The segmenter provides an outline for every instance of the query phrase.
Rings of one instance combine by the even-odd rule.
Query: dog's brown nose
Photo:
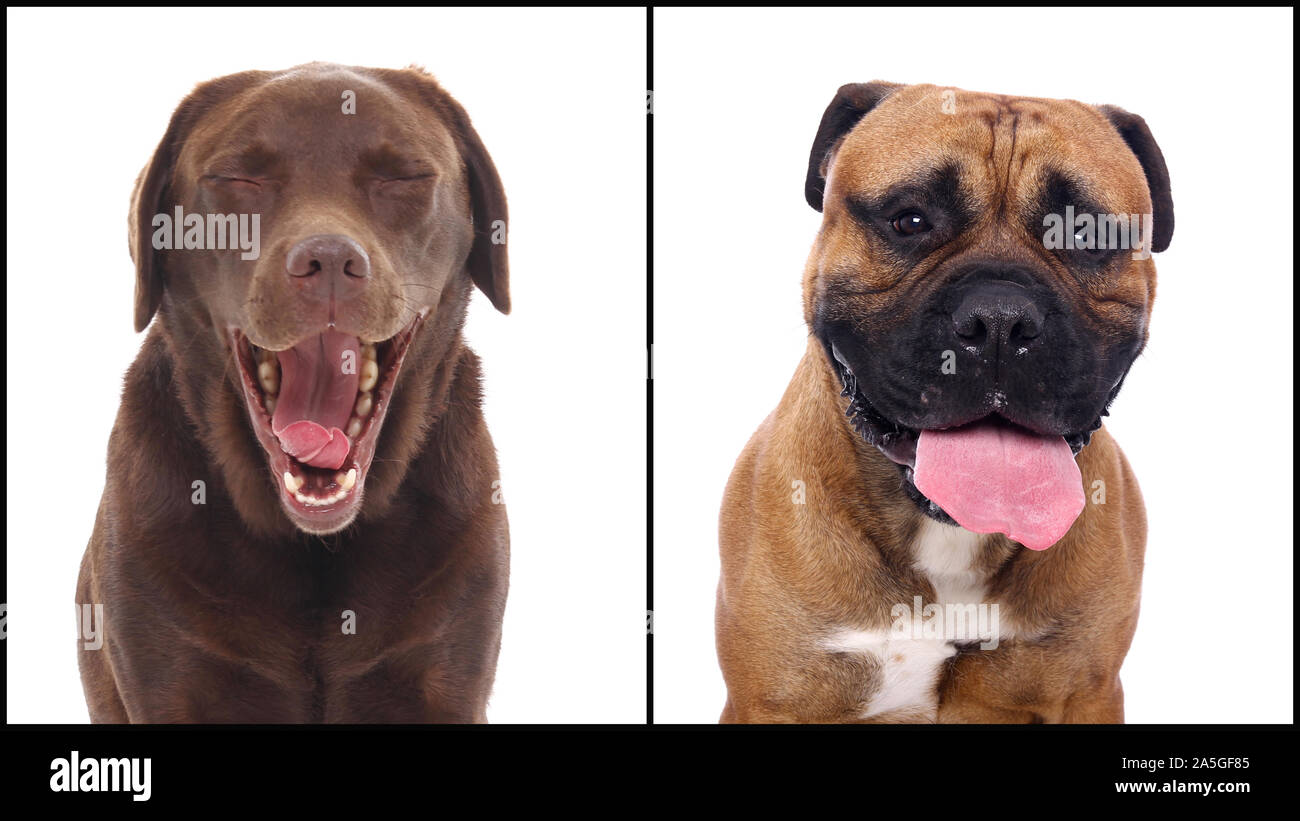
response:
[[[308,237],[297,243],[289,252],[286,259],[286,271],[290,277],[301,280],[321,296],[331,295],[342,296],[361,289],[369,279],[371,271],[369,257],[359,243],[347,236],[336,234],[323,234]]]
[[[1042,312],[1026,290],[1016,283],[1000,280],[981,283],[965,295],[953,315],[953,324],[957,334],[963,341],[971,343],[979,348],[979,355],[985,358],[996,358],[1004,348],[1013,345],[1022,345],[1039,336],[1043,326]]]

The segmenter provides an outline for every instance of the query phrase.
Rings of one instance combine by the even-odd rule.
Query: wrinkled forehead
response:
[[[1150,202],[1143,172],[1136,157],[1098,109],[1075,101],[1003,96],[927,85],[904,87],[883,101],[847,134],[834,157],[827,186],[832,200],[852,196],[879,200],[900,189],[930,186],[938,176],[958,185],[965,194],[983,205],[1000,198],[1017,201],[1038,199],[1046,188],[1070,187],[1091,203],[1118,211],[1149,213]]]
[[[276,165],[327,163],[332,167],[362,163],[393,166],[392,173],[405,173],[409,166],[431,165],[441,167],[458,162],[458,153],[451,133],[434,109],[413,95],[376,78],[342,68],[330,70],[292,70],[272,77],[218,103],[200,119],[183,148],[180,163],[195,173],[209,173],[209,167],[271,173]]]

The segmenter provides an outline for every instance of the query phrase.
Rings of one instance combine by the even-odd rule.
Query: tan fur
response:
[[[886,630],[894,603],[936,599],[931,583],[912,567],[912,541],[924,517],[903,492],[901,476],[893,463],[851,429],[844,412],[847,404],[819,342],[813,338],[781,402],[759,428],[739,457],[725,492],[720,521],[722,576],[717,592],[717,650],[729,693],[722,722],[859,722],[865,704],[879,687],[880,664],[868,656],[825,650],[820,644],[836,629]],[[887,318],[890,310],[924,298],[934,286],[919,268],[897,283],[891,270],[872,261],[867,244],[841,205],[846,191],[877,194],[915,170],[954,160],[977,193],[980,218],[961,238],[951,260],[979,255],[1044,262],[1041,237],[1029,235],[1016,215],[1048,163],[1076,171],[1093,185],[1090,195],[1116,212],[1150,214],[1151,203],[1141,166],[1101,112],[1081,103],[956,92],[956,114],[941,114],[939,86],[900,88],[845,136],[827,166],[824,223],[810,254],[803,281],[805,316],[811,327],[815,303],[834,282],[879,290],[859,297],[865,308]],[[997,603],[1016,634],[994,650],[961,653],[940,670],[934,711],[878,715],[873,721],[1006,722],[1118,722],[1124,720],[1119,671],[1136,627],[1146,530],[1144,507],[1135,478],[1118,446],[1103,427],[1077,457],[1086,491],[1098,478],[1106,484],[1106,504],[1089,503],[1064,539],[1046,551],[1032,552],[999,535],[985,536],[979,561],[986,583],[986,602]],[[1081,316],[1101,335],[1115,322],[1143,323],[1143,339],[1155,290],[1155,265],[1134,259],[1125,275],[1097,290],[1063,279],[1059,284]],[[794,482],[804,482],[804,503],[794,503]]]

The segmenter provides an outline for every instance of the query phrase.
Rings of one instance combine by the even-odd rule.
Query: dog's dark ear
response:
[[[151,222],[161,198],[161,191],[170,175],[169,160],[165,155],[167,142],[165,137],[154,156],[137,177],[131,199],[128,217],[128,243],[131,257],[136,269],[136,279],[134,299],[134,327],[137,332],[144,331],[160,305],[163,288],[163,279],[161,267],[151,246],[152,227]]]
[[[510,313],[509,275],[506,237],[508,226],[507,204],[503,186],[493,162],[462,106],[445,91],[428,72],[419,66],[413,65],[399,73],[408,81],[414,81],[416,91],[425,102],[436,111],[451,133],[465,165],[471,199],[474,239],[466,266],[473,282],[501,313]]]
[[[1111,123],[1136,156],[1146,176],[1152,202],[1153,214],[1152,252],[1163,252],[1169,247],[1174,229],[1174,211],[1171,194],[1169,173],[1162,153],[1143,118],[1115,106],[1105,105],[1097,107]]]
[[[475,236],[467,264],[472,280],[500,312],[508,314],[511,309],[506,235],[508,230],[507,204],[503,186],[494,163],[462,108],[453,102],[453,106],[460,114],[459,122],[452,129],[467,171],[470,191]]]
[[[172,218],[174,205],[171,201],[170,192],[176,160],[194,120],[189,114],[192,94],[174,112],[166,132],[149,161],[138,176],[133,190],[128,218],[128,239],[131,256],[136,268],[136,279],[134,309],[134,325],[137,333],[145,329],[160,305],[164,284],[161,253],[152,247],[153,217],[161,212]]]
[[[902,86],[898,84],[876,81],[869,83],[855,83],[841,86],[823,115],[811,150],[805,184],[805,195],[809,205],[819,212],[823,209],[825,178],[829,168],[829,159],[843,137],[868,113],[891,93]]]
[[[160,253],[152,248],[153,219],[156,214],[165,213],[171,216],[175,205],[171,196],[171,187],[177,159],[188,136],[202,115],[218,102],[252,84],[266,73],[250,71],[213,80],[199,85],[175,110],[164,135],[150,160],[138,176],[133,190],[128,217],[128,242],[131,256],[136,268],[134,323],[137,332],[145,329],[160,305],[165,279]]]

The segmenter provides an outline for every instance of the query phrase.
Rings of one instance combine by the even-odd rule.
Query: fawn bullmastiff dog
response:
[[[127,375],[108,450],[106,485],[79,577],[77,599],[86,622],[102,611],[102,647],[78,641],[80,669],[91,718],[96,722],[483,722],[499,649],[508,570],[508,523],[497,492],[498,463],[480,408],[480,365],[461,335],[474,285],[503,313],[509,310],[505,199],[499,175],[464,110],[425,71],[354,68],[315,63],[283,71],[249,71],[202,83],[181,103],[135,187],[128,224],[136,275],[134,326],[149,333]]]
[[[1101,421],[1146,340],[1157,278],[1149,252],[1166,250],[1174,228],[1169,176],[1161,153],[1142,118],[1114,107],[876,82],[843,86],[826,109],[813,144],[805,185],[806,200],[824,216],[801,281],[809,345],[784,396],[749,442],[731,474],[720,515],[721,574],[716,617],[718,653],[727,688],[723,722],[1121,722],[1124,717],[1119,670],[1136,627],[1146,528],[1144,508],[1134,474]]]

